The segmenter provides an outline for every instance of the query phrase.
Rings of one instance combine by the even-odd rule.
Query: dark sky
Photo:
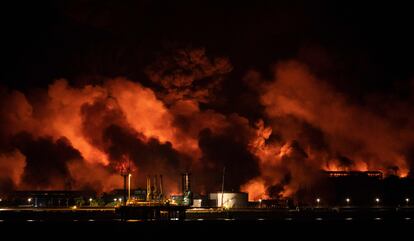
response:
[[[11,88],[26,89],[45,86],[57,78],[66,78],[72,82],[93,81],[91,76],[125,76],[137,81],[146,82],[142,69],[151,63],[157,54],[172,48],[183,47],[205,47],[210,54],[229,57],[234,67],[229,83],[240,80],[248,69],[254,68],[271,75],[270,67],[279,60],[297,58],[312,66],[313,71],[333,82],[340,89],[358,97],[369,91],[391,91],[395,94],[404,94],[404,90],[413,75],[412,60],[414,49],[411,35],[412,21],[409,7],[399,3],[386,4],[379,1],[363,4],[350,1],[249,1],[174,1],[155,1],[77,0],[69,1],[57,0],[53,1],[11,1],[2,4],[1,23],[1,55],[2,61],[1,82]],[[228,95],[239,94],[237,89],[232,88]],[[322,54],[323,61],[318,60]]]

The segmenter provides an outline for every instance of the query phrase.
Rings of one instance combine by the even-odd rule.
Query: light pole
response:
[[[222,188],[221,192],[222,190],[221,197],[221,206],[223,209],[224,194],[224,186],[225,170],[225,165],[223,168],[222,184]]]
[[[409,204],[410,200],[411,199],[407,198],[405,199],[407,206]]]
[[[350,198],[346,198],[346,200],[345,200],[347,204],[348,206],[350,202]]]
[[[131,178],[132,174],[130,172],[128,175],[128,203],[130,201],[131,195]]]
[[[92,202],[93,200],[94,199],[90,198],[89,199],[90,206],[92,206]]]

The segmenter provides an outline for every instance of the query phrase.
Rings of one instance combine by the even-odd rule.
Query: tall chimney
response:
[[[181,179],[182,179],[181,181],[182,187],[181,186],[182,191],[183,196],[184,195],[186,191],[186,186],[185,181],[186,183],[185,179],[186,181],[185,174],[185,173],[181,175]]]
[[[187,172],[183,174],[182,175],[182,192],[183,194],[189,191],[190,189],[190,180],[189,175],[191,175]]]
[[[186,173],[182,174],[182,185],[183,201],[183,205],[188,206],[192,205],[192,199],[193,195],[191,191],[190,175],[187,171]]]
[[[127,176],[128,175],[124,174],[122,175],[124,180],[123,195],[123,205],[126,206],[127,198]]]

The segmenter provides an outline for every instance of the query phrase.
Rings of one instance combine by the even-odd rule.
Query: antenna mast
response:
[[[221,203],[221,207],[223,207],[223,202],[224,198],[223,200],[224,196],[224,185],[225,171],[225,165],[223,168],[222,184],[222,192]]]

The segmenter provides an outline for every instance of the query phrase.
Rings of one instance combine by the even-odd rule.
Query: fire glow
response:
[[[200,107],[215,98],[214,94],[227,74],[233,70],[228,58],[209,58],[203,49],[179,50],[174,57],[161,60],[148,68],[147,76],[159,88],[151,88],[134,81],[123,78],[109,79],[98,85],[72,86],[64,79],[57,80],[41,93],[27,93],[11,90],[4,91],[1,104],[1,137],[5,144],[0,155],[0,166],[1,182],[17,189],[77,189],[91,187],[99,191],[106,191],[120,186],[121,180],[118,170],[126,168],[125,159],[132,165],[135,177],[144,177],[151,173],[162,173],[166,179],[166,192],[177,193],[176,178],[183,170],[189,170],[200,180],[194,188],[202,192],[219,188],[221,170],[224,165],[230,172],[229,177],[238,188],[249,193],[250,199],[259,200],[275,195],[289,197],[314,178],[314,173],[321,171],[380,170],[404,177],[408,175],[410,166],[405,152],[414,141],[414,134],[410,126],[399,126],[385,116],[378,115],[366,108],[349,104],[346,98],[326,83],[318,79],[303,65],[295,61],[280,63],[276,66],[274,79],[270,81],[256,80],[260,84],[254,87],[264,111],[260,119],[249,119],[236,112],[226,113],[210,108]],[[227,147],[220,144],[230,144],[235,153],[242,153],[233,160],[226,153]],[[42,180],[33,174],[38,171],[49,178]],[[244,170],[247,176],[238,172],[251,166],[256,171]],[[201,79],[210,79],[209,84],[201,84]],[[48,149],[33,150],[33,145]],[[143,185],[140,180],[134,185]]]

